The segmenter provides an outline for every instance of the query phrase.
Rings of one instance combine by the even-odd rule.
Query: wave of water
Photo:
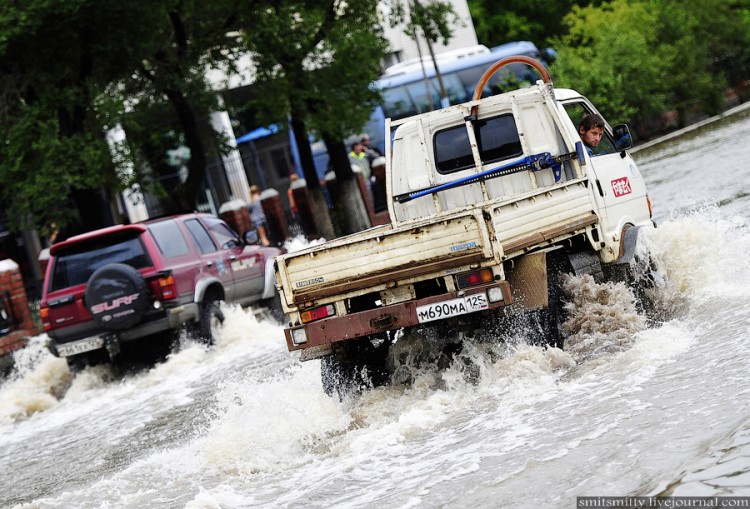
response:
[[[300,363],[286,351],[281,328],[239,308],[227,308],[224,332],[215,348],[206,348],[187,337],[166,361],[149,370],[118,376],[106,368],[88,368],[73,378],[63,361],[46,353],[41,335],[17,354],[17,371],[0,388],[0,457],[6,474],[2,482],[2,504],[25,508],[72,507],[184,507],[192,509],[256,507],[457,507],[471,504],[482,507],[569,506],[578,494],[746,494],[749,487],[747,353],[750,265],[744,255],[750,244],[746,219],[726,216],[717,206],[680,212],[643,239],[660,271],[654,292],[668,319],[653,323],[637,311],[632,294],[624,285],[598,284],[586,277],[569,280],[569,337],[565,350],[532,346],[519,340],[508,343],[469,343],[462,354],[481,376],[466,377],[466,363],[457,362],[446,370],[419,368],[412,384],[373,389],[343,401],[326,396],[320,383],[320,361]]]

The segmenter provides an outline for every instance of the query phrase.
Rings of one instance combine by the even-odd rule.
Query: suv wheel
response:
[[[218,300],[208,299],[201,304],[201,312],[198,327],[198,336],[201,341],[207,344],[214,344],[218,338],[218,333],[224,321],[224,316]]]
[[[141,274],[134,268],[128,265],[117,263],[112,263],[97,269],[91,276],[86,284],[85,303],[96,323],[109,330],[123,330],[131,327],[139,323],[149,306],[149,293],[147,284]]]

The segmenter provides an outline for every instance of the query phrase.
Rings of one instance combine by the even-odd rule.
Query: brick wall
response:
[[[22,277],[18,265],[11,260],[0,260],[0,302],[7,303],[10,311],[8,318],[12,327],[9,333],[0,336],[0,357],[26,345],[27,337],[36,335],[41,332],[34,326],[30,311]]]
[[[261,201],[264,213],[266,217],[267,223],[266,227],[269,238],[276,243],[283,243],[289,236],[288,227],[285,214],[279,194],[275,189],[266,189],[261,194]]]
[[[220,218],[226,222],[233,229],[240,235],[252,228],[252,224],[249,212],[247,208],[247,204],[242,200],[237,199],[225,203],[220,207],[219,214]]]
[[[269,238],[276,243],[282,243],[285,239],[289,237],[288,227],[283,207],[278,192],[274,189],[266,189],[261,194],[261,204],[267,221],[266,228],[266,232]],[[219,212],[219,216],[232,227],[235,231],[241,235],[248,230],[254,227],[247,207],[247,203],[241,200],[232,200],[221,205]]]

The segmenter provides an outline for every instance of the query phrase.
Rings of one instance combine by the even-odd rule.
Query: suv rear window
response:
[[[88,243],[72,247],[56,254],[55,258],[54,271],[49,291],[54,291],[77,285],[86,283],[90,277],[98,268],[111,263],[123,263],[138,269],[150,266],[150,261],[138,236],[125,239],[121,236],[97,239],[94,243]]]
[[[485,164],[522,155],[522,149],[517,128],[512,115],[508,114],[492,118],[482,119],[475,122],[474,127],[481,160]],[[464,124],[440,131],[435,134],[435,155],[438,173],[450,173],[470,168],[475,165],[467,130]]]

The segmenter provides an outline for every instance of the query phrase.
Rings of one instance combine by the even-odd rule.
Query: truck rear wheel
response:
[[[370,337],[348,341],[337,348],[332,355],[322,358],[321,363],[321,377],[324,390],[328,396],[338,395],[341,400],[348,394],[360,392],[365,389],[384,385],[389,381],[390,373],[387,364],[387,359],[390,343],[386,341],[376,346],[372,342]]]
[[[552,346],[562,349],[564,345],[565,337],[563,325],[567,317],[564,307],[564,301],[563,280],[566,274],[573,274],[573,269],[564,252],[559,251],[547,254],[548,306],[532,313],[531,319],[540,326],[542,337],[537,341],[532,341],[539,344]]]

